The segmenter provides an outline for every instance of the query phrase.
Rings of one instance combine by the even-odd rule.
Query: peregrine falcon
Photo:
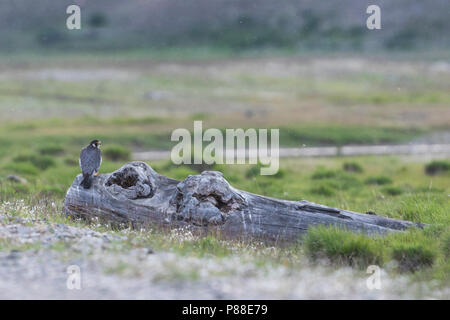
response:
[[[80,165],[83,176],[83,181],[79,184],[88,190],[91,186],[93,176],[97,176],[102,160],[100,147],[101,143],[99,140],[92,140],[88,146],[82,149],[80,156]]]

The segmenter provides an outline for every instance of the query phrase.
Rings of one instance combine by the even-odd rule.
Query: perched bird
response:
[[[92,140],[88,146],[82,149],[80,156],[80,165],[83,176],[83,179],[80,185],[87,189],[91,188],[93,176],[97,176],[102,160],[100,147],[101,143],[99,140]]]

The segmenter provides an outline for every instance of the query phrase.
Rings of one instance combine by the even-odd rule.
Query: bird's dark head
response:
[[[101,145],[101,141],[96,139],[94,141],[93,139],[90,143],[90,147],[91,146],[95,148],[99,148]]]

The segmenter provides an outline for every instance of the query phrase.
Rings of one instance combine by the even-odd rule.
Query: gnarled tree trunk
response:
[[[131,162],[111,174],[103,174],[95,178],[91,189],[85,189],[79,185],[83,176],[78,175],[67,193],[65,201],[65,212],[68,216],[89,218],[96,217],[115,224],[152,225],[174,227],[189,226],[195,230],[205,232],[216,231],[229,238],[254,238],[262,240],[293,241],[306,232],[309,226],[324,225],[335,225],[349,230],[371,234],[382,234],[393,231],[399,231],[411,226],[421,227],[419,224],[372,215],[357,213],[325,206],[306,201],[286,201],[258,195],[232,188],[220,172],[206,171],[199,175],[192,175],[181,181],[168,178],[159,174],[143,162]]]

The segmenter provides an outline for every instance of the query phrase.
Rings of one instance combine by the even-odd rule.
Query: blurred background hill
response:
[[[450,5],[448,0],[425,0],[421,1],[401,0],[392,1],[376,0],[351,0],[329,1],[297,0],[145,0],[65,0],[55,1],[3,0],[0,4],[0,50],[4,52],[16,52],[21,50],[42,49],[100,50],[181,47],[210,47],[235,51],[268,48],[288,50],[354,50],[358,51],[399,50],[442,50],[450,47],[449,24]],[[82,30],[74,32],[65,28],[67,6],[74,3],[80,5],[82,12]],[[382,14],[382,30],[371,31],[366,28],[366,7],[371,4],[380,5]]]

